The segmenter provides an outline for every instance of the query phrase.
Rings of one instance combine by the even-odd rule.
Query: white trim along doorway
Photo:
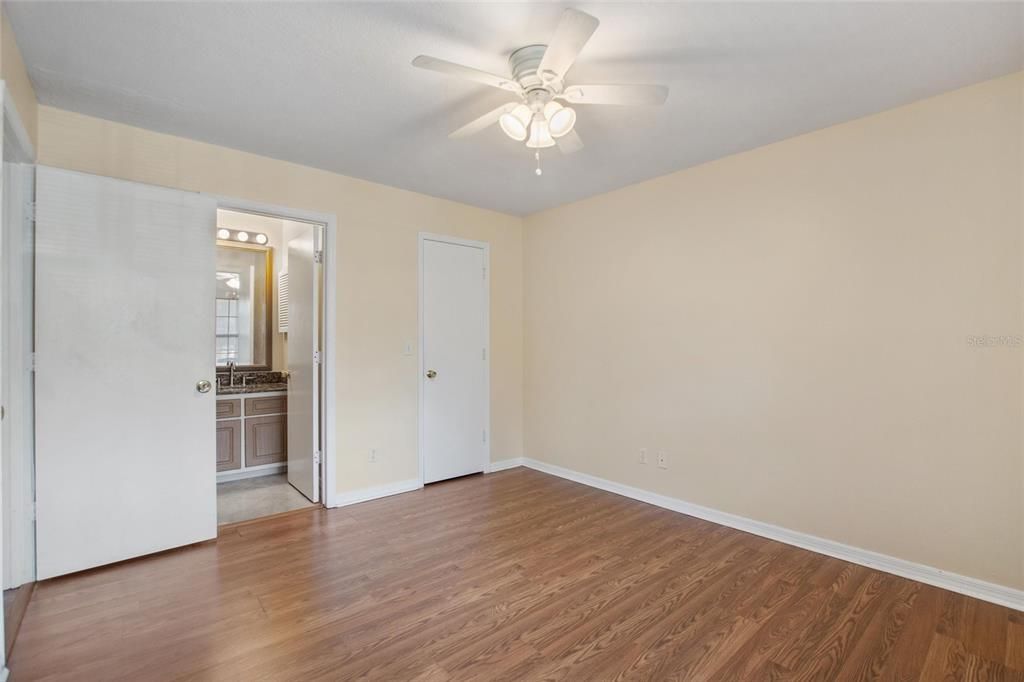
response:
[[[217,209],[262,215],[272,218],[324,225],[323,250],[323,300],[319,303],[323,314],[323,340],[321,364],[322,378],[320,412],[321,445],[320,480],[321,492],[320,499],[324,507],[334,507],[339,505],[336,489],[337,455],[336,424],[336,309],[337,219],[336,215],[222,196],[215,196]]]

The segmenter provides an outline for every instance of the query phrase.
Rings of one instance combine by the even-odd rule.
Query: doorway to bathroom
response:
[[[217,208],[214,339],[215,353],[217,520],[220,526],[319,507],[324,497],[322,485],[324,354],[324,256],[325,224],[284,215],[227,208]]]
[[[35,167],[32,385],[34,398],[35,572],[38,581],[218,537],[218,459],[238,457],[238,466],[222,469],[238,474],[247,468],[274,467],[310,508],[334,501],[334,278],[336,217],[46,166]],[[261,330],[251,320],[268,294],[274,297],[278,273],[265,267],[274,250],[254,256],[217,268],[218,208],[302,224],[307,239],[281,237],[280,258],[304,251],[309,277],[296,278],[299,259],[289,263],[290,315],[286,334],[265,325],[281,324],[267,308]],[[249,292],[249,318],[243,331],[241,308],[221,307],[221,372],[218,378],[217,301],[217,271],[239,274],[236,286]],[[259,396],[257,371],[272,372],[274,352],[289,358],[301,351],[299,338],[306,349],[304,362],[285,366],[284,389]],[[298,326],[296,281],[306,289],[308,326]],[[244,227],[229,228],[228,243],[247,244]],[[252,228],[252,244],[260,245],[267,233]],[[220,421],[234,419],[238,428],[216,431]],[[235,449],[218,454],[217,437]],[[217,396],[216,386],[243,392]],[[257,293],[258,277],[264,277],[262,299]],[[267,514],[265,506],[248,515]]]

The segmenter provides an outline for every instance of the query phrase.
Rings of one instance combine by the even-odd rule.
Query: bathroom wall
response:
[[[270,317],[272,347],[271,368],[276,371],[287,371],[286,352],[286,334],[279,333],[277,321],[278,309],[277,274],[286,268],[287,249],[284,234],[286,221],[272,217],[220,209],[217,213],[218,226],[234,230],[245,229],[266,234],[268,238],[268,245],[272,250],[271,304]]]

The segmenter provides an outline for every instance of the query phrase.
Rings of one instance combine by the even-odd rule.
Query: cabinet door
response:
[[[247,417],[264,415],[277,414],[287,412],[287,397],[284,393],[280,395],[260,397],[258,398],[247,398],[245,401],[245,413]]]
[[[217,400],[216,405],[216,418],[220,419],[237,417],[241,417],[241,399],[229,399],[227,400]]]
[[[283,462],[287,460],[287,415],[276,415],[272,416],[245,418],[245,461],[247,467]]]
[[[216,459],[218,472],[237,469],[241,468],[241,419],[225,420],[216,422]]]

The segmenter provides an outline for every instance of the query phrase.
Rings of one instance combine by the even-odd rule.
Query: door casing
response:
[[[324,226],[322,247],[324,262],[320,265],[323,276],[323,294],[320,306],[323,337],[322,347],[321,388],[320,425],[322,432],[320,481],[321,485],[321,502],[326,507],[339,507],[336,476],[337,468],[336,406],[336,305],[338,221],[336,215],[219,195],[208,195],[216,199],[218,209],[258,214],[273,218],[320,224]]]

